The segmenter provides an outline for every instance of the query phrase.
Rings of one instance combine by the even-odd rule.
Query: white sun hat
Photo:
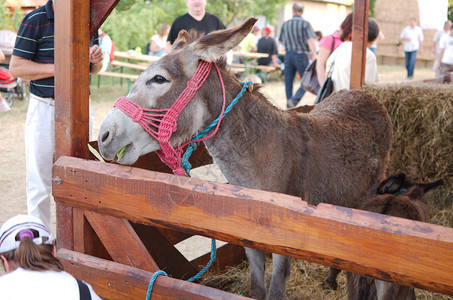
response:
[[[36,217],[20,214],[7,220],[0,228],[0,253],[2,253],[17,249],[22,238],[27,237],[31,238],[35,244],[39,245],[42,244],[53,244],[53,237],[51,231],[45,226],[41,220]]]

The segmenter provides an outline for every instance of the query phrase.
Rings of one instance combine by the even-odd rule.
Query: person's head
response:
[[[271,35],[272,29],[269,27],[265,27],[263,30],[262,35],[266,37]]]
[[[40,271],[50,270],[59,271],[63,271],[63,266],[59,260],[55,257],[55,249],[52,234],[38,218],[26,215],[18,215],[6,221],[0,228],[0,255],[5,271],[10,272],[19,267],[27,270]]]
[[[444,31],[447,32],[452,28],[452,22],[448,20],[448,22],[447,20],[444,24]]]
[[[205,15],[206,4],[206,0],[186,0],[186,4],[188,8],[188,13],[192,16],[200,17]]]
[[[321,31],[315,31],[316,37],[316,38],[319,42],[323,36]]]
[[[350,40],[352,35],[353,17],[353,13],[351,13],[347,15],[343,21],[340,26],[339,34],[340,38],[342,41],[346,41]]]
[[[168,35],[170,30],[170,25],[165,23],[163,23],[160,28],[159,31],[159,36],[164,37]]]
[[[294,3],[292,8],[293,14],[294,15],[302,15],[304,8],[305,7],[301,4],[296,2],[297,3]]]
[[[417,24],[417,19],[415,17],[411,17],[410,20],[410,25],[413,29]]]
[[[379,26],[376,20],[372,18],[369,18],[368,23],[368,43],[373,43],[377,38],[379,34],[380,28],[379,30]]]
[[[259,27],[255,25],[252,30],[252,33],[256,36],[258,36],[260,32],[260,28]]]

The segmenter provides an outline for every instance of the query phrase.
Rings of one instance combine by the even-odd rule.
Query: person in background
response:
[[[453,27],[450,26],[449,33],[450,34],[444,35],[441,37],[439,44],[440,49],[439,56],[439,60],[436,69],[438,69],[441,76],[447,75],[449,72],[453,72]]]
[[[407,78],[412,79],[414,74],[414,70],[416,62],[417,52],[422,53],[424,36],[421,27],[417,26],[417,20],[413,16],[410,20],[410,25],[405,27],[401,33],[400,40],[404,42],[405,60],[405,64],[407,72]]]
[[[440,68],[438,68],[439,63],[439,59],[440,49],[439,43],[442,37],[442,36],[447,35],[452,27],[452,22],[448,20],[444,24],[444,25],[443,29],[437,31],[433,39],[433,45],[432,52],[435,57],[435,61],[433,65],[433,71],[435,71],[435,76],[440,76]]]
[[[273,37],[271,37],[272,29],[269,27],[265,27],[262,32],[262,36],[259,40],[257,46],[257,51],[260,53],[265,53],[270,55],[268,57],[260,58],[258,60],[258,65],[272,65],[277,67],[279,66],[277,62],[277,46],[275,41]]]
[[[50,230],[37,218],[26,215],[18,215],[6,221],[0,228],[0,257],[6,274],[0,277],[0,298],[7,300],[11,299],[18,300],[34,299],[37,300],[55,300],[64,299],[71,300],[86,299],[81,296],[86,295],[95,300],[101,299],[94,291],[91,285],[78,280],[68,273],[63,270],[63,265],[56,256],[56,250],[54,241]]]
[[[189,31],[190,29],[194,29],[200,32],[206,34],[218,30],[227,28],[217,16],[206,12],[206,0],[186,0],[186,4],[188,8],[188,13],[178,17],[173,21],[167,40],[167,49],[170,50],[178,35],[181,30]]]
[[[167,37],[169,33],[170,29],[170,25],[163,23],[160,28],[158,33],[152,36],[150,40],[150,50],[148,54],[147,52],[148,55],[157,56],[162,56],[166,54],[165,48],[166,48]]]
[[[326,64],[327,60],[331,54],[332,45],[334,46],[333,50],[337,49],[343,42],[351,40],[353,19],[353,14],[349,13],[345,18],[341,24],[339,30],[337,30],[332,34],[324,37],[320,40],[319,45],[319,50],[317,56],[316,68],[319,85],[322,86],[326,78]]]
[[[298,71],[301,78],[308,64],[308,52],[316,53],[316,35],[310,23],[302,18],[303,10],[304,7],[300,4],[294,2],[292,9],[293,17],[282,24],[280,35],[278,40],[283,43],[286,51],[284,58],[284,71],[285,89],[287,101],[287,107],[290,108],[295,107],[303,96],[305,92],[300,86],[293,98],[293,89],[294,79]]]
[[[257,47],[258,37],[260,33],[260,29],[259,27],[255,25],[252,30],[241,42],[238,46],[238,50],[242,52],[257,52]]]
[[[380,31],[378,36],[374,43],[373,43],[369,49],[376,55],[377,47],[378,43],[385,39],[385,37],[382,31]]]
[[[55,146],[55,99],[54,77],[55,73],[54,56],[54,3],[50,0],[43,6],[36,9],[25,16],[19,28],[16,41],[10,63],[10,71],[13,77],[20,77],[30,81],[29,91],[30,95],[25,128],[26,181],[27,203],[28,214],[36,217],[42,220],[46,227],[50,228],[51,209],[50,209],[52,169]],[[92,74],[98,73],[102,67],[103,55],[101,49],[98,45],[99,41],[97,31],[94,37],[90,42],[89,55],[89,67]],[[94,116],[90,116],[90,126]]]
[[[5,112],[10,110],[10,108],[7,103],[3,100],[1,93],[0,95],[0,112]],[[0,62],[3,62],[5,60],[5,56],[2,50],[0,48]]]
[[[109,35],[108,35],[104,32],[101,30],[99,30],[99,35],[100,33],[99,40],[99,47],[101,48],[103,55],[103,63],[100,72],[105,72],[107,69],[111,61],[112,41]]]
[[[338,91],[344,89],[350,89],[351,56],[352,56],[352,41],[346,41],[339,46],[330,56],[327,61],[327,70],[330,70],[333,63],[332,74],[332,78],[334,91]],[[376,57],[372,51],[368,49],[373,43],[379,35],[379,24],[373,19],[369,17],[368,28],[368,42],[366,52],[365,83],[376,83],[379,78]]]

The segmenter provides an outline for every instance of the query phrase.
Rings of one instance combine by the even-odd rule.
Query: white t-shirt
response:
[[[441,62],[445,64],[453,64],[453,37],[449,34],[447,35],[443,35],[439,43],[440,48],[445,50],[441,61]]]
[[[156,44],[159,48],[161,50],[165,49],[166,43],[167,38],[166,37],[163,39],[160,38],[159,34],[156,34],[151,37],[150,41],[155,41]]]
[[[445,32],[442,28],[442,30],[438,30],[433,38],[433,42],[437,43],[436,44],[436,53],[439,53],[440,49],[440,41],[442,36],[447,34],[449,33]]]
[[[410,26],[406,26],[403,30],[400,36],[400,38],[407,38],[411,39],[408,41],[404,41],[404,51],[406,52],[410,52],[418,50],[421,42],[424,40],[424,37],[422,29],[418,26],[416,26],[413,28]]]
[[[79,300],[80,298],[78,285],[76,279],[71,275],[63,271],[59,272],[53,271],[30,271],[19,268],[0,277],[0,299],[5,300],[26,300],[30,299],[37,300]],[[93,290],[91,286],[87,284],[88,287],[93,300],[102,300]]]
[[[330,69],[333,62],[334,64],[332,71],[332,76],[334,91],[338,91],[342,89],[350,89],[351,58],[352,54],[352,42],[347,41],[341,44],[329,57],[326,64],[326,71],[327,73]],[[365,83],[375,83],[379,80],[379,76],[377,68],[376,56],[371,50],[367,49],[366,56]]]

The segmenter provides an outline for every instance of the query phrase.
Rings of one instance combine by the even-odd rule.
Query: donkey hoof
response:
[[[327,281],[324,281],[322,286],[323,288],[324,289],[337,290],[338,285],[337,284],[336,282],[330,282],[326,280]]]

